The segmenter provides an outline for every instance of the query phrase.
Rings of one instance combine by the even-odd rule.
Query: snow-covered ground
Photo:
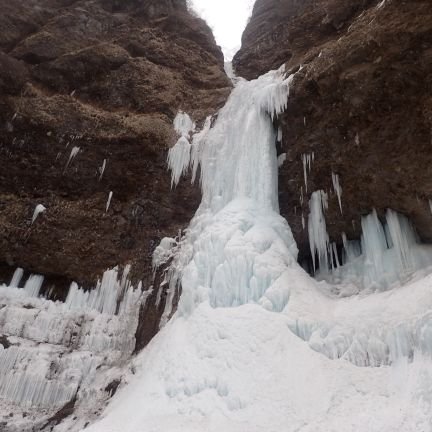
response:
[[[125,373],[123,385],[97,422],[84,430],[91,432],[221,432],[432,432],[432,277],[426,268],[415,273],[405,257],[415,258],[416,243],[408,239],[409,229],[393,229],[404,221],[392,214],[387,238],[381,237],[365,243],[362,258],[355,256],[356,275],[378,268],[376,264],[390,265],[393,275],[405,274],[402,284],[392,279],[390,285],[370,276],[366,285],[353,289],[351,280],[341,269],[337,274],[339,285],[313,279],[297,263],[297,249],[289,227],[278,211],[277,175],[278,165],[274,144],[277,138],[271,119],[284,109],[291,81],[281,70],[269,73],[255,81],[247,82],[240,79],[213,127],[207,122],[204,131],[192,136],[193,122],[182,112],[177,119],[178,143],[170,152],[169,160],[174,184],[190,166],[195,177],[200,166],[203,201],[181,242],[164,240],[156,255],[159,264],[169,257],[175,257],[168,275],[171,293],[181,284],[182,294],[177,312],[150,344],[133,362],[132,372]],[[321,217],[323,208],[311,203],[311,216],[317,223],[310,229],[318,259],[333,260]],[[370,243],[383,247],[390,260],[384,262],[367,252]],[[373,227],[379,236],[384,229],[371,222],[367,227]],[[399,269],[399,259],[404,260],[408,273]],[[66,431],[61,424],[57,430]]]

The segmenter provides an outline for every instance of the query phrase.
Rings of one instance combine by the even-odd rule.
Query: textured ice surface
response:
[[[390,289],[393,285],[408,281],[415,272],[432,266],[432,247],[420,244],[414,229],[406,217],[389,209],[386,214],[385,224],[380,221],[375,210],[370,214],[362,218],[362,233],[361,242],[355,241],[348,241],[344,233],[342,240],[344,246],[342,263],[338,262],[336,250],[329,245],[324,213],[319,213],[320,208],[317,203],[320,195],[319,191],[312,194],[310,205],[312,210],[309,219],[309,227],[313,226],[309,231],[309,237],[312,253],[312,246],[317,251],[320,269],[317,275],[318,279],[324,279],[333,284],[352,285],[358,289],[379,290]]]
[[[27,431],[34,427],[39,431],[40,422],[52,415],[76,396],[78,400],[77,406],[94,407],[95,402],[108,397],[104,389],[116,375],[113,371],[128,360],[135,346],[135,333],[142,296],[141,289],[133,289],[128,279],[128,267],[121,275],[116,268],[106,272],[94,290],[85,292],[72,283],[66,303],[50,301],[38,296],[44,277],[32,274],[25,282],[22,269],[17,269],[9,286],[0,286],[0,336],[7,338],[7,344],[0,344],[0,415],[14,413],[15,418],[6,418],[7,428],[3,423],[0,429],[6,431]],[[6,419],[0,417],[0,422]]]
[[[287,222],[278,213],[277,179],[278,167],[275,145],[277,136],[270,119],[285,108],[291,78],[285,79],[281,70],[271,73],[252,83],[240,79],[226,105],[220,112],[215,126],[210,129],[210,120],[206,122],[204,130],[193,139],[194,153],[190,164],[194,175],[201,166],[202,202],[173,261],[174,274],[170,274],[170,294],[174,288],[173,284],[181,283],[183,292],[179,306],[180,313],[189,314],[196,305],[207,300],[214,306],[236,306],[250,302],[257,302],[270,309],[281,310],[286,305],[287,293],[283,282],[285,266],[296,259],[297,249]],[[179,165],[185,171],[184,158],[180,153],[177,160],[173,159],[175,154],[170,150],[169,163],[172,170],[173,183],[178,183]]]
[[[201,134],[188,165],[196,174],[198,163],[201,168],[202,203],[184,236],[172,247],[172,242],[164,240],[154,260],[162,263],[165,252],[173,260],[166,278],[172,286],[181,285],[183,289],[178,311],[133,363],[135,375],[125,375],[130,384],[118,392],[98,422],[85,430],[91,432],[221,432],[406,432],[431,431],[432,374],[431,347],[432,276],[412,281],[410,285],[383,292],[365,291],[343,298],[338,287],[312,279],[296,262],[297,251],[288,226],[278,214],[276,136],[271,120],[286,105],[290,81],[284,78],[282,71],[275,71],[251,82],[239,80],[226,106],[221,110],[213,128]],[[310,232],[314,241],[313,252],[329,265],[335,247],[329,244],[324,217],[327,200],[326,193],[319,191],[312,195]],[[364,221],[364,230],[373,243],[381,244],[382,235],[373,215]],[[174,179],[187,168],[180,154],[179,159],[170,161]],[[345,238],[347,255],[354,261],[360,257],[357,248]],[[406,224],[392,220],[392,230],[407,230]],[[405,235],[395,241],[402,249],[406,247]],[[396,258],[406,262],[407,253],[401,252]],[[372,266],[380,266],[377,257]]]

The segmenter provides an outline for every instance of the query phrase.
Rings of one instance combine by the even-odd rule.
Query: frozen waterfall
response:
[[[278,213],[276,132],[272,121],[287,104],[292,77],[285,77],[282,68],[250,82],[239,79],[226,105],[220,112],[213,126],[209,118],[201,131],[193,133],[194,122],[182,112],[175,123],[180,140],[170,152],[169,161],[175,186],[181,175],[191,169],[193,180],[199,173],[203,196],[200,206],[182,238],[163,240],[154,257],[154,264],[171,262],[166,274],[170,298],[181,287],[182,293],[177,311],[170,321],[171,305],[165,310],[166,324],[145,350],[132,362],[133,373],[125,372],[126,385],[117,393],[100,420],[85,430],[91,432],[214,432],[223,430],[230,432],[329,432],[414,432],[431,430],[432,346],[432,276],[412,278],[408,285],[383,292],[368,292],[342,297],[334,285],[311,278],[297,263],[297,249],[288,224]],[[314,216],[308,230],[315,240],[312,252],[326,260],[335,247],[329,245],[324,216],[327,197],[319,191],[311,205]],[[388,229],[394,241],[397,258],[401,264],[409,266],[411,261],[402,221],[390,216]],[[354,261],[358,254],[345,237],[347,256]],[[365,222],[365,237],[369,235],[373,222]]]

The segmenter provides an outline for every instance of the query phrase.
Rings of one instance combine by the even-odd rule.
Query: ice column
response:
[[[318,262],[321,269],[324,270],[328,269],[328,261],[329,239],[327,232],[324,211],[327,207],[328,203],[327,198],[327,194],[321,190],[313,192],[309,203],[310,211],[308,222],[308,229],[310,248],[312,257],[314,272],[316,269],[316,255],[318,258]]]

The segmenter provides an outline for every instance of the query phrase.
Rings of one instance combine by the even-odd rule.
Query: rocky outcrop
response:
[[[151,283],[151,253],[162,237],[176,235],[189,221],[199,202],[199,188],[185,185],[175,194],[170,191],[170,176],[166,168],[167,149],[177,140],[171,124],[178,110],[186,110],[199,122],[219,107],[227,97],[230,85],[223,71],[223,56],[205,22],[187,12],[186,0],[19,0],[12,2],[2,0],[0,22],[0,230],[0,277],[7,282],[16,266],[44,275],[58,287],[68,286],[71,280],[90,287],[106,268],[132,263],[135,280],[144,278],[146,287]],[[32,215],[38,203],[47,208],[32,225]],[[112,195],[110,207],[106,210],[110,191]]]
[[[388,207],[409,216],[424,241],[432,241],[432,217],[429,201],[432,197],[432,179],[429,172],[432,162],[431,139],[432,121],[432,11],[429,1],[361,0],[347,2],[338,0],[257,0],[250,23],[244,33],[242,49],[233,60],[237,73],[250,79],[285,63],[287,70],[296,71],[302,65],[294,80],[288,108],[279,120],[283,135],[283,151],[288,155],[280,173],[280,197],[281,211],[291,225],[303,258],[309,254],[307,231],[302,228],[302,214],[307,221],[309,196],[314,190],[322,189],[330,192],[327,226],[331,239],[341,244],[341,233],[346,232],[350,238],[358,238],[360,231],[360,217],[375,208],[381,215]],[[332,186],[332,172],[339,175],[342,191],[342,215]],[[314,153],[314,159],[307,181],[307,193],[304,180],[302,156]]]

